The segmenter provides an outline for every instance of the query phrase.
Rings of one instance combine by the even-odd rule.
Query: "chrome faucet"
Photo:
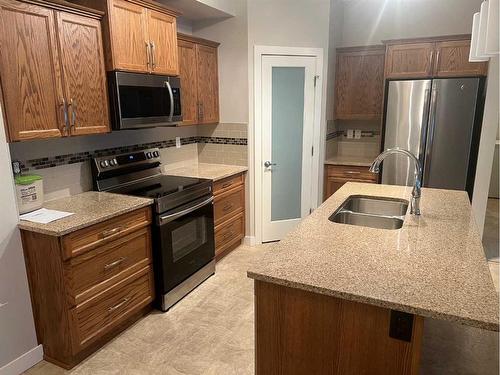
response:
[[[388,156],[392,154],[402,154],[407,156],[414,161],[415,167],[415,181],[412,192],[412,197],[410,207],[410,213],[416,215],[420,215],[420,203],[421,191],[422,169],[421,163],[415,155],[409,151],[404,149],[398,148],[393,148],[385,151],[380,154],[376,158],[373,162],[369,170],[373,173],[380,173],[380,165],[384,159]]]

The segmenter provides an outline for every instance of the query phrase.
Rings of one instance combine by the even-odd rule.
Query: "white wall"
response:
[[[380,40],[457,34],[470,34],[472,26],[472,15],[480,9],[481,0],[350,0],[344,2],[343,37],[342,46],[355,46],[375,44],[380,44]]]
[[[30,299],[23,253],[19,230],[17,229],[18,217],[14,187],[11,170],[9,150],[7,145],[4,131],[0,130],[0,180],[0,212],[2,213],[0,221],[0,304],[8,303],[0,309],[0,374],[8,371],[4,366],[37,347],[37,343]],[[2,116],[0,112],[0,128],[4,128]]]
[[[247,19],[247,0],[233,0],[233,9],[235,17],[223,20],[212,20],[196,22],[193,26],[193,35],[204,38],[216,41],[221,43],[219,50],[219,86],[220,108],[220,123],[248,123],[248,76],[247,43],[248,30]]]
[[[490,60],[489,66],[486,98],[479,150],[472,205],[476,221],[481,234],[483,233],[487,202],[489,191],[495,147],[496,139],[499,123],[499,106],[500,98],[499,91],[500,71],[499,56]]]

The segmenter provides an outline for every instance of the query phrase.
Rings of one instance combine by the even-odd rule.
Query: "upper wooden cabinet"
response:
[[[459,40],[457,41],[445,41],[436,43],[436,55],[434,71],[437,77],[470,76],[478,76],[487,74],[487,63],[473,63],[469,62],[470,40]]]
[[[407,43],[409,44],[393,45],[389,45],[387,48],[385,68],[385,74],[387,78],[404,78],[408,77],[415,78],[427,77],[432,76],[434,47],[434,43]]]
[[[478,76],[487,74],[487,63],[472,63],[468,62],[470,46],[470,36],[464,35],[452,36],[419,39],[386,41],[387,46],[386,53],[385,74],[386,78],[418,78],[441,77],[455,77]]]
[[[28,1],[0,0],[0,24],[1,30],[0,71],[6,128],[9,141],[16,141],[84,134],[108,132],[110,128],[107,101],[107,95],[100,23],[101,14],[62,2],[53,3],[33,0]]]
[[[179,75],[177,43],[177,30],[176,19],[178,13],[150,0],[70,0],[76,3],[100,10],[106,13],[103,20],[104,38],[106,57],[106,66],[108,71],[115,70],[134,72],[173,75]]]
[[[384,72],[384,66],[385,46],[371,46],[369,47],[363,47],[343,48],[337,49],[337,59],[335,85],[335,118],[347,120],[367,120],[380,118],[382,111]]]
[[[214,42],[181,34],[179,34],[178,44],[181,85],[182,89],[181,94],[183,121],[182,125],[205,124],[219,123],[219,98],[218,75],[218,62],[217,55],[219,43]]]

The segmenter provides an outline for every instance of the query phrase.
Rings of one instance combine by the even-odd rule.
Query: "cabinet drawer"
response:
[[[244,185],[240,185],[235,188],[227,191],[221,194],[216,196],[214,206],[214,212],[215,226],[229,219],[230,217],[235,215],[235,214],[244,210],[245,198]]]
[[[327,166],[327,177],[334,177],[343,178],[351,180],[362,180],[377,181],[377,175],[373,173],[369,172],[369,167],[345,166]]]
[[[216,255],[220,254],[227,249],[243,238],[245,233],[245,226],[244,213],[242,212],[233,218],[215,227],[215,247]]]
[[[244,183],[244,174],[238,174],[240,175],[233,176],[222,180],[216,181],[214,183],[214,194],[216,195],[233,188]]]
[[[148,226],[137,231],[72,259],[66,263],[65,268],[69,282],[72,287],[70,293],[70,302],[74,304],[78,304],[116,283],[151,263],[151,231]]]
[[[124,320],[135,312],[148,305],[153,299],[152,274],[149,265],[111,288],[89,300],[75,307],[71,311],[75,332],[74,350],[78,351],[85,347],[120,324]]]
[[[151,210],[149,206],[141,209],[125,214],[101,223],[99,223],[64,236],[62,240],[63,250],[63,255],[65,259],[76,256],[124,236],[150,224],[151,222]]]

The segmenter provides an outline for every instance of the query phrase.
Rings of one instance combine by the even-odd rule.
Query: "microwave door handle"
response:
[[[172,122],[173,118],[174,110],[174,100],[172,88],[169,81],[165,81],[165,84],[169,92],[170,98],[170,107],[169,122]]]
[[[160,225],[165,224],[174,220],[182,216],[190,213],[214,201],[214,199],[212,195],[211,197],[204,201],[186,209],[172,214],[160,216],[159,219],[159,223]]]

